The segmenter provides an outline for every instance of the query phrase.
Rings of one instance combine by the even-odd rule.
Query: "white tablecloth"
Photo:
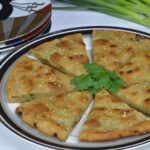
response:
[[[94,26],[113,26],[129,28],[138,30],[150,33],[150,28],[144,27],[144,26],[133,23],[120,19],[103,14],[97,12],[91,11],[59,11],[54,10],[52,13],[52,26],[50,32],[75,27]],[[18,136],[5,127],[1,122],[0,125],[0,149],[3,150],[51,150],[48,148],[39,146],[39,145],[32,143]],[[149,150],[150,148],[150,143],[143,145],[142,146],[133,148],[133,149],[140,150]],[[53,6],[56,5],[62,5],[59,3],[54,3]]]

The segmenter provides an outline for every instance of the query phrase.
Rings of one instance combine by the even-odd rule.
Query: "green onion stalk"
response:
[[[113,16],[128,20],[136,23],[141,24],[145,26],[150,27],[150,0],[56,0],[58,1],[74,4],[73,6],[67,6],[53,7],[53,9],[62,10],[83,10],[88,9],[97,11]]]

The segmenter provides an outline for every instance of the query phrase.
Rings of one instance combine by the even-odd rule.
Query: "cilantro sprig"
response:
[[[110,92],[115,93],[122,87],[124,83],[122,79],[118,77],[116,73],[112,71],[107,70],[104,66],[95,64],[86,64],[85,67],[86,71],[87,69],[87,74],[83,74],[75,77],[71,80],[71,84],[73,84],[76,88],[78,90],[86,90],[93,94],[95,94],[103,89],[109,90]]]

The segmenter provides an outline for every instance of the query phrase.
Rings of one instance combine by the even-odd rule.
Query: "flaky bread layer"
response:
[[[93,130],[85,131],[81,132],[80,137],[80,141],[94,142],[103,141],[108,141],[115,140],[127,137],[136,135],[140,134],[144,134],[150,132],[150,123],[149,121],[145,121],[145,122],[140,123],[132,128],[122,130],[110,131],[103,132],[99,131],[91,131]]]

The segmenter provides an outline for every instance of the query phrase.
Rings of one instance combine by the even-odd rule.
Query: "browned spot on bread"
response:
[[[60,41],[57,45],[58,47],[65,48],[70,46],[70,42],[69,44],[68,41],[67,41],[63,40],[65,41]]]
[[[53,53],[50,57],[52,60],[57,62],[60,61],[61,57],[62,57],[59,53],[55,52],[56,53]]]
[[[113,57],[117,57],[118,56],[116,52],[115,54],[115,51],[111,51],[110,50],[109,55]]]
[[[83,96],[78,100],[83,103],[87,103],[88,102],[88,98]]]
[[[127,89],[129,87],[127,86],[123,86],[122,89]]]
[[[125,73],[123,71],[119,71],[119,74],[122,75]]]
[[[48,82],[48,84],[47,82],[48,86],[53,88],[54,89],[59,89],[63,86],[62,85],[56,82]]]
[[[149,59],[150,59],[150,55],[146,54],[145,53],[145,57]]]
[[[26,64],[24,67],[25,70],[27,71],[31,71],[33,68],[34,67],[30,64]]]
[[[34,89],[35,85],[34,81],[33,80],[28,78],[29,77],[25,77],[23,80],[23,83],[26,88],[27,86],[28,91],[32,91]]]
[[[34,122],[33,124],[34,128],[37,128],[37,122]]]
[[[36,77],[37,78],[41,78],[43,76],[41,74],[37,74]]]
[[[99,39],[95,41],[95,44],[104,45],[106,45],[110,42],[107,40],[103,39]]]
[[[114,113],[114,112],[118,114],[118,116],[123,117],[128,117],[134,114],[131,113],[135,110],[120,109],[112,109],[113,113]]]
[[[103,107],[98,107],[100,108],[94,108],[91,112],[95,113],[96,112],[105,112],[107,110]]]
[[[79,40],[77,44],[83,46],[85,45],[84,42],[80,41]]]
[[[36,110],[40,112],[44,112],[49,111],[49,110],[46,106],[41,103],[38,103],[34,105],[34,108],[36,108]]]
[[[121,102],[116,98],[111,96],[111,101],[112,103],[116,103]]]
[[[115,44],[111,44],[110,47],[113,47],[111,48],[116,47],[118,46]]]
[[[88,59],[83,55],[73,55],[68,58],[71,60],[77,60],[75,61],[79,62],[83,64],[88,63]]]
[[[149,105],[150,105],[150,98],[147,98],[147,100],[146,98],[144,102]]]
[[[140,72],[140,68],[138,67],[139,66],[135,67],[131,69],[128,70],[128,69],[125,71],[121,71],[123,70],[119,71],[120,76],[121,75],[125,75],[134,73],[139,72]],[[130,66],[134,65],[132,64],[127,64],[126,66],[130,68],[132,68]]]
[[[136,91],[131,93],[132,96],[135,96],[139,93]]]
[[[127,72],[128,74],[133,73],[133,70],[128,70]]]
[[[53,69],[49,70],[45,75],[52,76],[54,76],[56,73],[57,72]]]
[[[39,65],[36,69],[35,71],[39,74],[41,74],[41,72],[43,72],[45,70],[43,65]]]
[[[82,112],[82,110],[79,106],[78,109],[77,107],[75,111],[77,116],[81,114]]]
[[[126,65],[129,67],[133,65],[133,63],[132,62],[128,62]]]
[[[56,104],[62,105],[62,104],[64,100],[64,96],[60,94],[61,95],[57,95],[55,99],[55,101],[58,103]]]
[[[72,60],[75,58],[71,56],[70,55],[69,59]]]
[[[23,107],[17,107],[16,112],[19,116],[20,118],[22,115]]]
[[[128,47],[127,50],[127,52],[132,52],[133,50],[133,48],[132,47]]]
[[[20,77],[20,81],[21,79],[22,81],[27,78],[27,75],[23,75]]]
[[[102,125],[98,122],[98,120],[97,119],[92,119],[87,121],[86,120],[85,125],[90,127],[92,128],[99,127]]]

